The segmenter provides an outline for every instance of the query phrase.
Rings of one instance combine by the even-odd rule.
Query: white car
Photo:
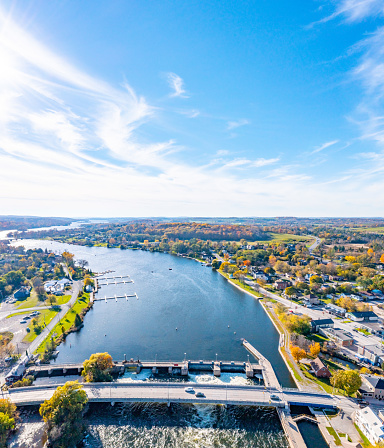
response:
[[[187,387],[183,390],[185,390],[185,392],[190,393],[194,393],[194,389],[191,387]]]

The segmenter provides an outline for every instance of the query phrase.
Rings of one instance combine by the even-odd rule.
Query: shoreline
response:
[[[278,351],[284,362],[290,374],[298,389],[302,391],[302,386],[295,376],[295,375],[284,354],[281,349],[281,338],[285,338],[285,334],[281,332],[280,328],[277,325],[274,319],[270,314],[265,305],[262,299],[268,299],[260,293],[262,297],[259,297],[236,284],[229,279],[219,270],[216,271],[224,277],[227,281],[240,290],[258,300],[262,307],[264,311],[268,316],[279,335],[279,340]]]

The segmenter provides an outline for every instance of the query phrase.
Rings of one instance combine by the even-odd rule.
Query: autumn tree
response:
[[[310,353],[312,356],[316,358],[319,354],[321,349],[320,344],[319,342],[313,342],[309,347]]]
[[[72,381],[58,387],[51,398],[43,402],[39,411],[46,425],[47,433],[50,446],[57,448],[75,447],[82,439],[85,427],[83,420],[83,411],[88,399],[86,394],[81,385],[76,381]]]
[[[0,447],[5,448],[7,445],[6,441],[10,433],[15,427],[15,422],[18,417],[18,412],[17,414],[16,406],[8,399],[0,399]]]
[[[106,353],[97,353],[91,355],[90,359],[84,361],[82,375],[86,382],[105,382],[112,381],[112,377],[110,374],[113,364],[112,358],[109,354],[105,352]]]
[[[67,251],[64,251],[62,254],[62,256],[64,260],[67,265],[73,267],[74,263],[74,254],[71,253]]]
[[[346,394],[350,396],[357,392],[357,390],[361,387],[362,381],[359,372],[355,370],[339,370],[331,377],[330,381],[333,386],[339,389],[345,389]]]
[[[299,363],[301,360],[302,359],[306,357],[306,351],[297,346],[291,345],[290,349],[291,351],[292,356],[297,363]]]

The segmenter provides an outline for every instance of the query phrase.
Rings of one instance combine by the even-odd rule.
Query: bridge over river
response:
[[[333,397],[327,394],[313,393],[289,389],[267,388],[260,386],[242,386],[213,384],[150,382],[138,383],[83,383],[84,388],[90,402],[135,402],[178,403],[198,403],[232,405],[265,406],[284,408],[288,409],[289,405],[299,405],[326,408],[332,408],[336,407]],[[52,396],[58,384],[9,389],[7,395],[17,406],[38,405]],[[186,386],[193,387],[194,391],[203,393],[204,397],[198,397],[185,391]]]

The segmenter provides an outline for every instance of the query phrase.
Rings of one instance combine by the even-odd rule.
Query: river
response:
[[[120,361],[124,356],[149,360],[214,359],[227,360],[247,360],[247,353],[241,344],[241,338],[245,338],[270,360],[282,385],[288,387],[294,387],[294,383],[278,351],[279,335],[258,300],[234,287],[218,273],[192,260],[166,254],[135,250],[108,249],[103,247],[86,247],[39,240],[24,240],[17,243],[29,248],[40,248],[60,252],[66,249],[75,254],[75,258],[88,260],[90,269],[97,272],[109,270],[116,271],[112,275],[130,275],[134,282],[130,284],[103,286],[97,296],[108,296],[137,293],[138,298],[112,300],[96,302],[92,310],[86,315],[83,328],[80,332],[69,335],[65,343],[59,346],[60,353],[56,362],[81,362],[95,352],[106,351]],[[278,418],[274,412],[266,409],[212,406],[176,406],[169,411],[163,405],[120,405],[115,408],[103,407],[91,410],[89,417],[91,431],[86,443],[92,448],[108,446],[121,448],[129,446],[142,447],[237,447],[278,448],[287,446]],[[14,446],[22,446],[22,440],[29,440],[36,428],[37,423],[27,423]],[[233,377],[224,376],[220,381],[237,381]]]

